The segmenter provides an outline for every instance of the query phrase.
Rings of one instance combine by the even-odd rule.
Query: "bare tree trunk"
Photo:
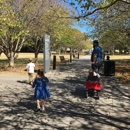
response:
[[[14,58],[12,56],[9,60],[9,67],[14,67]]]
[[[14,67],[14,52],[11,52],[9,58],[8,56],[9,63],[9,67]]]
[[[14,41],[13,40],[11,41],[7,41],[9,40],[2,38],[4,37],[0,37],[0,38],[2,42],[1,46],[0,47],[1,51],[5,54],[9,62],[9,67],[14,67],[14,60],[17,59],[19,53],[24,43],[25,39],[25,37],[22,37],[24,38],[20,40],[20,38]],[[9,44],[10,43],[12,44]]]
[[[38,63],[38,54],[40,53],[35,53],[35,63]]]
[[[115,47],[113,44],[111,51],[111,54],[114,55]]]
[[[38,63],[38,55],[41,49],[42,43],[42,39],[37,39],[39,38],[33,39],[35,38],[31,39],[34,41],[35,45],[34,53],[35,51],[34,56],[35,54],[35,63]]]
[[[61,53],[61,49],[58,50],[59,56]]]

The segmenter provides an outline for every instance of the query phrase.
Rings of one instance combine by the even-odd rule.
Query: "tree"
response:
[[[25,40],[25,36],[28,35],[28,31],[22,26],[21,21],[17,19],[17,15],[15,11],[14,13],[12,6],[13,8],[12,1],[9,0],[8,2],[1,1],[1,5],[0,12],[1,13],[0,18],[1,19],[0,22],[0,40],[1,42],[0,47],[1,51],[5,54],[9,61],[9,66],[13,67],[14,65],[14,58],[15,60],[18,56],[18,54]]]
[[[124,5],[120,2],[121,3],[117,3],[110,8],[106,10],[99,11],[99,13],[97,13],[95,17],[91,18],[91,21],[94,21],[91,24],[95,26],[95,31],[93,36],[98,38],[102,44],[103,48],[109,50],[107,51],[111,50],[111,51],[114,55],[114,50],[120,47],[123,49],[128,51],[130,48],[129,49],[130,41],[130,34],[129,36],[130,28],[129,24],[130,10],[130,5]]]
[[[34,50],[35,54],[35,58],[38,59],[38,55],[43,44],[43,38],[46,33],[50,35],[51,39],[51,49],[56,50],[54,49],[59,49],[61,45],[61,41],[63,34],[64,36],[66,32],[66,28],[71,25],[72,21],[71,19],[59,18],[59,16],[67,16],[69,15],[69,11],[65,6],[60,4],[55,1],[46,1],[43,6],[42,9],[43,10],[40,14],[40,18],[35,21],[34,25],[30,30],[31,36],[30,34],[30,39],[32,39],[32,43],[27,45],[29,46],[28,47],[33,50]]]
[[[18,56],[19,52],[21,49],[23,45],[26,40],[27,36],[29,36],[30,27],[31,28],[32,28],[36,20],[37,19],[39,18],[42,10],[40,10],[42,7],[44,3],[44,1],[41,1],[41,4],[39,4],[40,0],[37,2],[33,0],[11,0],[5,1],[7,0],[1,0],[1,4],[0,13],[1,13],[0,18],[0,41],[1,41],[0,45],[0,49],[6,56],[9,61],[9,66],[12,67],[14,66],[14,61]]]
[[[104,0],[99,0],[101,1],[96,0],[94,1],[90,0],[84,1],[86,0],[78,0],[72,1],[64,0],[64,1],[74,8],[75,12],[76,11],[78,12],[76,13],[77,15],[76,14],[74,18],[73,16],[70,18],[79,19],[85,19],[89,16],[101,10],[107,9],[119,2],[121,2],[125,4],[130,4],[130,1],[128,0],[106,0],[108,1]]]

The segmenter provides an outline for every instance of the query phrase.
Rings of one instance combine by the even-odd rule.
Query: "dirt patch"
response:
[[[130,66],[116,66],[116,76],[118,76],[120,81],[123,82],[130,82]]]

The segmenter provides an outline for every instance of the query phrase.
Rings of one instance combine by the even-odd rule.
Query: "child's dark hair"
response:
[[[40,77],[42,77],[43,81],[45,78],[44,71],[39,69],[37,72],[37,78]]]

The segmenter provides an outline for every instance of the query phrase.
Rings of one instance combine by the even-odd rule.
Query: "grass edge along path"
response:
[[[10,69],[9,67],[7,70],[8,62],[6,57],[3,53],[0,57],[0,72],[3,73],[15,73],[24,74],[28,73],[26,71],[26,65],[28,61],[28,58],[34,58],[34,53],[20,53],[18,59],[16,59],[15,63],[15,67]],[[126,83],[130,82],[130,55],[108,55],[110,56],[110,60],[114,60],[116,64],[115,67],[115,75],[116,75],[118,79],[119,77],[120,82],[126,82]],[[36,63],[36,69],[42,69],[43,67],[43,53],[39,53],[38,59],[38,63]],[[57,67],[59,63],[60,65],[60,61],[59,57],[60,55],[64,55],[65,58],[70,58],[70,55],[68,54],[56,54],[57,62]],[[51,63],[50,67],[51,69],[53,68],[52,63],[53,58],[54,54],[52,55],[51,56]]]

